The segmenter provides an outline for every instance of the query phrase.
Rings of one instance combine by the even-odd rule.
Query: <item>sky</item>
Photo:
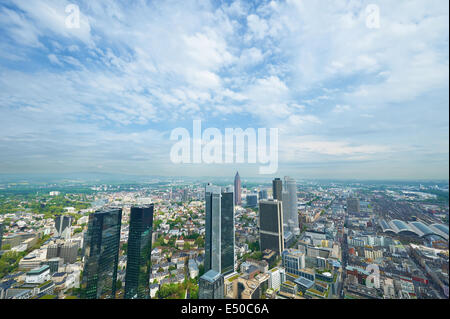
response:
[[[1,0],[0,6],[0,174],[96,172],[145,175],[182,176],[233,176],[238,169],[241,176],[257,177],[260,164],[175,164],[170,161],[170,151],[175,142],[170,137],[172,130],[180,127],[192,132],[193,120],[202,120],[202,128],[216,128],[223,132],[227,128],[277,128],[279,133],[278,170],[273,176],[292,176],[298,178],[379,179],[449,179],[449,5],[447,0],[355,1],[351,0],[221,1],[131,1]],[[79,28],[69,28],[66,22],[73,12],[65,10],[70,3],[77,5],[80,13]],[[367,9],[372,3],[379,9],[379,24],[374,27],[373,12]]]

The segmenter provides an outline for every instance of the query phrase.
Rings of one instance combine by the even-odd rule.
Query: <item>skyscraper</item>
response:
[[[220,259],[221,245],[221,192],[220,187],[208,183],[205,189],[205,261],[205,272],[213,268],[217,273],[221,271]]]
[[[290,230],[289,227],[290,216],[289,215],[290,211],[289,206],[290,205],[289,194],[287,191],[288,190],[283,190],[282,193],[283,203],[282,208],[283,206],[283,223],[284,231],[286,232]]]
[[[154,204],[138,207],[131,207],[130,214],[130,223],[127,252],[127,263],[125,279],[125,299],[149,299],[149,283],[151,267],[152,232],[154,208]]]
[[[259,199],[261,200],[265,200],[268,199],[268,194],[266,189],[262,189],[264,190],[260,190],[258,194],[259,195]]]
[[[241,200],[241,182],[240,177],[238,171],[235,176],[234,184],[235,198],[235,205],[241,205],[242,201]]]
[[[287,176],[284,179],[284,186],[285,192],[283,192],[283,216],[284,222],[290,232],[291,232],[295,235],[299,235],[300,233],[298,218],[297,192],[297,189],[295,180]]]
[[[4,230],[4,226],[1,222],[0,224],[0,249],[1,251],[2,243],[2,239]]]
[[[87,299],[115,299],[120,236],[122,208],[111,208],[93,213],[89,217],[85,246],[85,262],[81,287],[81,297]]]
[[[273,181],[273,186],[272,184],[273,192],[273,199],[276,200],[282,201],[282,182],[280,178],[275,178]]]
[[[258,200],[258,196],[255,194],[248,194],[246,197],[247,208],[248,207],[257,207]]]
[[[235,247],[235,239],[234,216],[234,192],[223,192],[221,202],[221,274],[228,274],[234,271]]]
[[[69,238],[70,236],[70,227],[72,222],[72,218],[71,216],[57,215],[55,218],[55,226],[57,233],[56,235],[59,237]]]
[[[212,269],[220,273],[228,273],[234,271],[234,206],[233,202],[234,196],[233,192],[226,192],[222,193],[220,187],[208,184],[205,189],[205,210],[206,214],[205,231],[205,272]]]
[[[224,276],[218,272],[213,270],[210,270],[200,277],[199,282],[199,299],[224,299]]]
[[[282,202],[278,200],[265,200],[259,202],[259,218],[260,240],[260,247],[261,251],[268,249],[272,250],[276,252],[280,255],[284,249],[284,234],[283,225]]]
[[[63,259],[64,263],[69,264],[75,263],[77,259],[78,253],[79,247],[80,249],[79,243],[66,241],[66,242],[57,240],[57,242],[53,242],[48,245],[47,250],[47,259],[56,258],[54,257],[59,257]]]

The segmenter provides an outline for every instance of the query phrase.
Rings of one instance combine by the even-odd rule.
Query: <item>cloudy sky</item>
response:
[[[0,173],[45,173],[100,172],[149,175],[226,176],[239,169],[241,176],[258,176],[258,164],[174,164],[170,162],[171,131],[180,126],[192,131],[192,120],[201,119],[203,128],[279,128],[279,176],[289,175],[300,178],[393,179],[449,179],[449,5],[447,0],[362,1],[345,0],[227,1],[129,1],[1,0],[0,6]],[[80,8],[80,28],[68,28],[66,7],[73,3]],[[379,7],[379,28],[373,28],[373,11],[366,10],[369,3]]]

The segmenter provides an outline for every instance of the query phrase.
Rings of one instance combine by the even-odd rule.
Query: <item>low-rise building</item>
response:
[[[25,283],[37,284],[40,284],[50,280],[50,267],[47,265],[43,265],[43,266],[33,269],[26,273]]]

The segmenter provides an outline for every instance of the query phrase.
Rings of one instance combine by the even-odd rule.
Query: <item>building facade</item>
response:
[[[284,249],[283,213],[282,215],[282,202],[277,200],[268,200],[266,201],[260,201],[259,206],[259,219],[260,239],[259,237],[261,251],[268,249],[275,251],[280,256]]]
[[[59,237],[69,238],[71,230],[72,218],[71,216],[63,215],[58,215],[57,217],[56,215],[54,222],[55,222],[56,234]]]
[[[85,249],[85,262],[81,287],[81,297],[87,299],[114,299],[116,291],[119,246],[120,242],[120,235],[122,212],[122,208],[111,208],[93,213],[89,216],[88,229],[86,234]]]
[[[79,243],[75,242],[67,242],[63,243],[58,241],[57,243],[53,243],[48,245],[47,252],[47,259],[58,257],[62,258],[65,264],[71,264],[77,262],[78,250],[80,248]]]
[[[0,251],[2,246],[2,241],[4,229],[4,226],[1,222],[0,225]]]
[[[247,207],[251,207],[252,208],[257,207],[258,199],[257,195],[255,194],[248,194],[246,197]]]
[[[285,269],[287,273],[298,275],[301,270],[305,268],[305,254],[299,250],[291,249],[286,249],[282,254],[282,264]]]
[[[224,299],[224,276],[218,272],[213,270],[210,270],[200,277],[199,282],[199,299]]]
[[[235,176],[234,184],[235,200],[235,205],[241,205],[242,202],[241,197],[241,182],[240,177],[238,171]]]
[[[275,178],[272,183],[273,197],[274,200],[277,200],[282,201],[282,188],[283,190],[282,182],[280,178]]]
[[[151,267],[152,235],[154,208],[154,204],[138,207],[131,207],[130,214],[130,224],[127,251],[127,262],[125,280],[125,299],[148,299],[150,295],[149,286],[149,282]]]
[[[221,273],[226,274],[230,273],[234,271],[235,251],[235,238],[234,215],[234,201],[233,203],[234,193],[232,192],[226,192],[222,193],[221,206]]]
[[[298,217],[297,198],[297,188],[295,180],[287,176],[284,179],[284,190],[282,198],[283,204],[283,213],[284,227],[288,230],[295,235],[299,235],[300,233]]]
[[[226,274],[234,271],[234,247],[235,243],[234,228],[234,194],[231,192],[222,192],[220,187],[208,184],[205,189],[205,212],[206,216],[205,227],[205,271],[214,270],[219,273]]]

